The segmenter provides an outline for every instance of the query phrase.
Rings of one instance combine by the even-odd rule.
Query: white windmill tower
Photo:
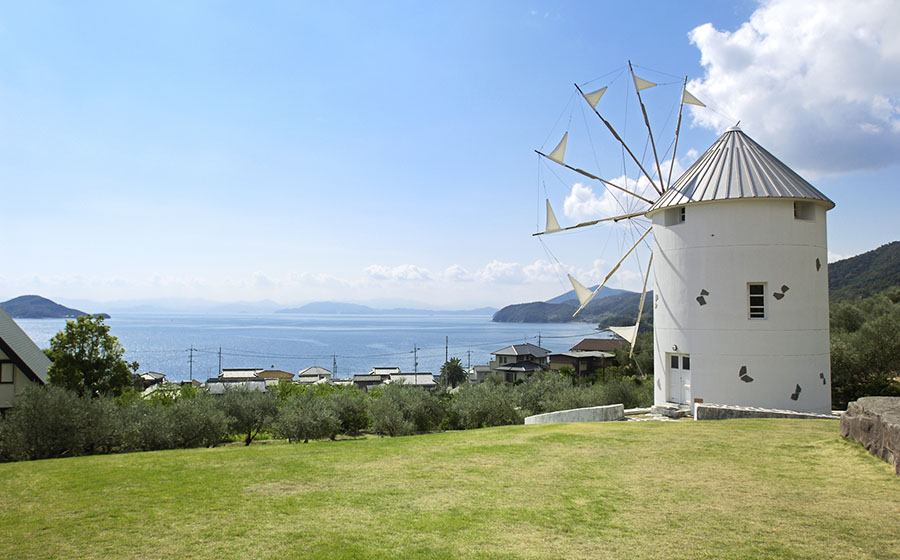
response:
[[[640,91],[656,84],[636,77],[631,71],[656,161],[656,180],[648,173],[608,122],[598,113],[596,106],[606,87],[588,95],[578,90],[648,178],[659,196],[649,197],[625,189],[564,162],[567,134],[552,153],[540,156],[636,197],[648,206],[640,211],[561,228],[547,201],[547,228],[539,235],[594,225],[603,221],[647,217],[653,224],[620,260],[598,288],[591,291],[569,276],[581,304],[578,314],[652,230],[655,406],[701,402],[828,413],[831,408],[826,226],[825,212],[834,207],[834,203],[736,127],[727,130],[675,183],[664,182]],[[637,325],[610,328],[634,344],[644,301],[642,294]],[[683,88],[682,103],[702,104]]]

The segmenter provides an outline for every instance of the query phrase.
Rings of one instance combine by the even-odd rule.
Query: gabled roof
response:
[[[757,198],[773,198],[806,199],[823,202],[830,210],[835,204],[818,190],[735,126],[727,130],[648,210],[648,214],[652,214],[660,209],[692,203],[725,200]]]
[[[627,342],[621,339],[615,338],[586,338],[571,348],[570,351],[574,352],[585,351],[591,351],[610,352],[623,345],[627,344]]]
[[[52,362],[34,342],[4,310],[0,309],[0,349],[31,379],[42,384],[47,383],[48,369]]]
[[[219,376],[220,378],[227,379],[236,379],[257,378],[259,373],[264,370],[261,368],[223,368]]]
[[[332,372],[325,368],[318,366],[310,366],[298,372],[298,377],[307,376],[325,376],[332,377]]]
[[[514,356],[518,356],[531,355],[538,358],[546,356],[550,351],[530,343],[512,345],[491,353],[495,355]]]

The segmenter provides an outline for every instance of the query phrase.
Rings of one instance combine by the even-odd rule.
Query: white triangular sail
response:
[[[702,107],[706,107],[706,105],[685,89],[684,89],[682,98],[682,102]]]
[[[587,288],[579,282],[569,273],[568,277],[572,285],[576,295],[581,305],[583,306],[587,304],[593,296],[593,293]]]
[[[549,199],[546,199],[546,222],[545,233],[550,233],[559,231],[562,229],[559,224],[557,220],[550,204]]]
[[[656,86],[657,84],[641,78],[635,75],[633,75],[634,84],[637,91],[641,91],[641,90]]]
[[[588,103],[594,108],[596,108],[597,104],[607,90],[607,86],[606,86],[590,93],[584,94],[584,96]]]
[[[606,328],[611,331],[617,335],[624,339],[633,345],[633,342],[636,336],[637,332],[637,326],[632,325],[630,326],[610,326]]]
[[[561,140],[554,150],[547,156],[550,159],[562,164],[564,159],[567,141],[568,132],[565,132]]]

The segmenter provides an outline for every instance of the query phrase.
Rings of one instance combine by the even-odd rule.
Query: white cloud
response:
[[[482,280],[489,282],[506,283],[521,283],[523,280],[523,275],[522,266],[518,263],[505,262],[494,260],[489,263],[480,271],[479,276]]]
[[[900,32],[900,10],[895,0],[819,0],[813,1],[773,0],[764,2],[736,31],[721,31],[708,23],[691,30],[688,38],[700,49],[705,75],[687,86],[693,93],[729,118],[706,109],[691,107],[694,123],[720,131],[741,119],[743,128],[788,165],[813,175],[838,173],[896,165],[900,146]]]
[[[365,272],[369,277],[379,280],[393,280],[416,281],[431,280],[430,274],[427,270],[411,264],[405,264],[393,267],[389,267],[380,265],[372,265],[366,268]]]
[[[459,265],[452,265],[444,270],[442,277],[445,279],[451,281],[464,282],[471,281],[473,278],[472,274],[465,268]]]

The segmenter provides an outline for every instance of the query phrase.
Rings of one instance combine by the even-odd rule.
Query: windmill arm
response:
[[[652,205],[654,202],[648,199],[620,186],[599,177],[581,169],[573,167],[565,163],[552,158],[538,150],[534,150],[537,154],[564,167],[591,179],[596,180],[635,197],[647,203]]]
[[[612,221],[617,222],[623,220],[646,215],[646,211],[631,213],[605,218],[584,222],[571,226],[552,231],[545,231],[532,234],[532,236],[536,236],[573,230],[579,228],[592,226],[602,222]]]
[[[578,315],[587,305],[619,268],[624,261],[652,230],[652,225],[635,243],[616,264],[604,279],[602,283],[591,293],[590,297],[585,300],[573,315],[573,317]]]

